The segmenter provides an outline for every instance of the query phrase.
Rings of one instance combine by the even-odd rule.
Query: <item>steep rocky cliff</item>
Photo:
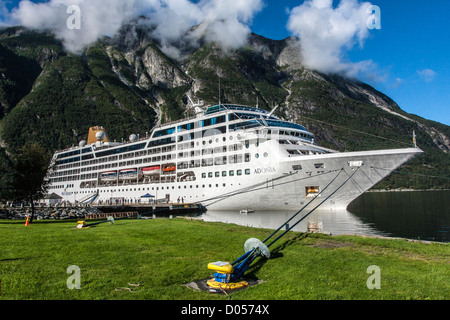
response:
[[[342,151],[412,146],[412,132],[416,132],[418,144],[426,153],[401,169],[405,175],[394,175],[378,186],[387,188],[408,187],[421,188],[450,187],[448,180],[428,177],[432,176],[449,177],[450,127],[405,112],[390,98],[365,83],[337,75],[327,75],[306,68],[302,63],[298,39],[292,38],[276,41],[252,34],[246,47],[235,50],[223,50],[214,43],[181,44],[175,56],[148,36],[147,31],[135,25],[125,25],[114,38],[105,38],[90,47],[80,56],[65,53],[61,44],[49,34],[35,32],[18,27],[0,30],[0,112],[2,145],[12,152],[22,145],[36,140],[50,152],[73,145],[84,139],[90,126],[103,125],[108,131],[110,138],[119,141],[133,133],[145,134],[158,124],[183,118],[192,113],[188,97],[204,101],[206,105],[226,102],[258,106],[267,110],[279,106],[276,112],[278,116],[304,125],[315,134],[317,143]]]

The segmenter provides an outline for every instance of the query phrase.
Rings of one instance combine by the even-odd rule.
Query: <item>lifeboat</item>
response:
[[[164,166],[163,168],[163,172],[172,172],[176,170],[176,166],[172,164],[170,165]]]
[[[151,175],[159,173],[160,167],[161,166],[153,166],[149,167],[146,167],[142,169],[142,171],[145,176],[150,175]]]
[[[125,170],[121,170],[119,174],[119,179],[122,180],[130,180],[137,179],[138,175],[138,173],[137,169],[123,169]]]
[[[117,177],[117,172],[115,171],[106,171],[108,172],[103,172],[100,177],[101,180],[104,181],[116,181]]]

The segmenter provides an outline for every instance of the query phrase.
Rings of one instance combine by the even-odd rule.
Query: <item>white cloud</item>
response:
[[[373,61],[351,62],[345,61],[345,53],[358,45],[362,47],[365,41],[370,35],[367,25],[367,21],[370,15],[366,11],[371,4],[368,2],[361,3],[356,0],[341,0],[338,6],[334,9],[332,0],[307,0],[303,4],[292,9],[287,26],[294,36],[298,36],[301,41],[303,58],[305,65],[315,70],[327,73],[343,73],[348,76],[356,77],[362,73],[372,72],[376,67]]]
[[[36,4],[26,0],[22,0],[17,8],[12,13],[12,17],[17,23],[30,28],[41,29],[48,29],[54,32],[56,36],[62,40],[68,50],[76,53],[80,52],[88,45],[103,36],[112,36],[117,32],[124,22],[141,15],[146,16],[145,23],[152,25],[152,35],[160,41],[162,49],[172,53],[176,56],[176,49],[171,44],[181,40],[196,41],[199,37],[204,36],[210,41],[217,41],[226,48],[235,48],[245,44],[250,31],[248,26],[251,22],[252,18],[262,7],[263,0],[202,0],[195,2],[187,0],[51,0],[45,3]],[[76,4],[80,7],[81,15],[81,27],[78,31],[67,28],[67,19],[71,16],[67,12],[67,6]],[[194,26],[203,23],[204,28],[188,34],[186,33]],[[189,39],[184,39],[187,35]]]
[[[392,85],[392,88],[397,88],[405,82],[402,78],[397,77]]]
[[[417,73],[425,82],[432,82],[437,74],[436,73],[436,72],[431,69],[424,69],[422,70],[418,70]]]
[[[235,0],[231,1],[227,0],[219,0],[215,1],[202,1],[202,10],[207,29],[207,40],[213,41],[217,41],[222,44],[225,48],[238,48],[242,46],[247,42],[247,38],[251,31],[248,24],[250,24],[253,17],[263,6],[262,0]]]
[[[11,2],[12,1],[7,0],[3,0],[1,1],[0,2],[0,27],[10,25],[10,20],[9,22],[10,16],[9,11],[7,8],[7,4]]]
[[[24,0],[19,3],[19,7],[12,11],[12,18],[19,24],[29,28],[45,30],[43,29],[51,30],[59,39],[63,40],[66,49],[75,53],[79,53],[84,47],[105,35],[110,36],[117,32],[124,20],[136,14],[134,1],[104,0],[86,1],[88,0],[51,0],[46,3],[34,3],[28,0]],[[72,14],[67,12],[67,8],[72,5],[77,5],[80,9],[81,29],[69,29],[66,22],[71,18]]]

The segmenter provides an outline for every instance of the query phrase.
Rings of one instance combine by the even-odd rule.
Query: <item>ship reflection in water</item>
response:
[[[385,192],[369,192],[364,194],[349,205],[348,210],[335,211],[318,209],[295,227],[293,231],[306,232],[309,223],[318,225],[321,232],[337,235],[346,234],[353,234],[394,237],[444,242],[450,242],[450,190],[437,191]],[[237,212],[206,212],[203,218],[207,221],[218,221],[260,228],[277,229],[297,212],[269,211],[261,211],[244,214]],[[290,222],[291,226],[310,211],[306,209]]]
[[[308,226],[316,228],[318,227],[320,232],[329,233],[334,235],[351,234],[355,234],[381,236],[387,236],[369,224],[363,223],[361,219],[346,210],[320,210],[318,209],[294,227],[291,231],[304,232],[308,231]],[[261,211],[244,213],[235,211],[208,211],[202,216],[203,220],[210,222],[219,222],[230,223],[245,226],[258,228],[277,229],[294,215],[297,211]],[[290,228],[293,225],[309,212],[303,211],[288,223]]]

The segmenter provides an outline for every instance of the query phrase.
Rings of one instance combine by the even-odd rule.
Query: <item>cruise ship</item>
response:
[[[80,204],[117,205],[124,204],[164,202],[169,203],[200,203],[209,210],[296,210],[313,200],[320,199],[322,208],[344,209],[355,199],[403,164],[423,152],[414,145],[410,148],[352,152],[340,152],[319,146],[315,143],[313,134],[299,124],[285,121],[274,115],[275,109],[270,112],[259,108],[232,104],[219,104],[205,108],[195,107],[196,116],[155,127],[152,132],[144,137],[132,134],[126,142],[111,142],[104,127],[93,127],[89,129],[88,139],[80,142],[78,146],[55,153],[47,175],[49,182],[49,193],[55,193],[62,197],[62,201]]]

